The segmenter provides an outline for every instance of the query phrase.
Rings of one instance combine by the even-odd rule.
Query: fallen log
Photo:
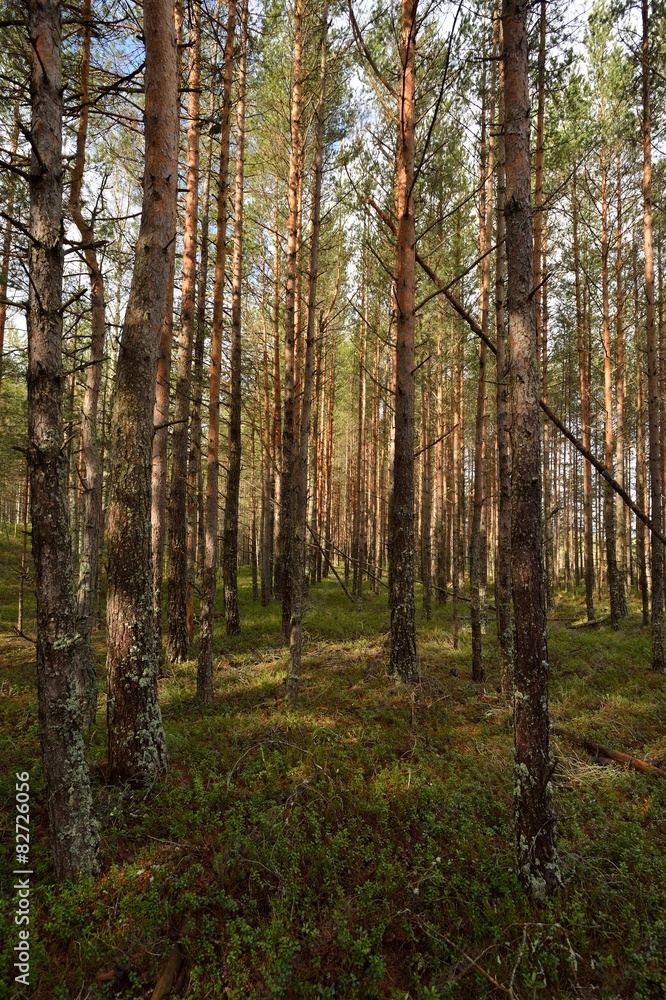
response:
[[[186,919],[181,926],[177,940],[171,950],[151,996],[151,1000],[165,1000],[170,996],[179,979],[185,959],[185,950],[182,940],[191,929],[189,921]]]
[[[567,628],[572,630],[577,629],[588,628],[596,626],[609,619],[609,615],[606,615],[586,621],[568,625]]]
[[[619,751],[612,750],[586,738],[575,735],[559,727],[552,727],[553,733],[562,737],[574,744],[582,747],[595,757],[604,757],[617,762],[626,764],[630,767],[641,772],[650,772],[666,778],[666,769],[659,767],[641,759]]]

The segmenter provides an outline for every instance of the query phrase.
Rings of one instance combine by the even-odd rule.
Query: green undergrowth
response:
[[[134,793],[104,784],[104,704],[101,696],[97,727],[89,739],[94,791],[102,838],[103,871],[99,879],[54,887],[47,838],[34,687],[34,648],[10,634],[16,580],[6,570],[16,552],[13,538],[2,537],[0,670],[3,925],[0,998],[11,996],[11,829],[14,769],[31,770],[34,889],[33,992],[41,1000],[149,997],[179,935],[186,957],[179,995],[195,998],[423,998],[544,997],[655,1000],[666,995],[666,780],[600,763],[557,736],[555,790],[563,887],[551,904],[536,910],[525,901],[513,872],[511,722],[498,693],[499,668],[494,623],[488,625],[485,685],[470,681],[469,621],[464,619],[459,650],[451,648],[451,603],[434,605],[432,621],[417,620],[422,681],[413,694],[386,677],[388,617],[384,595],[365,594],[362,611],[351,605],[333,578],[308,592],[302,698],[294,711],[284,704],[287,651],[280,641],[280,607],[253,604],[249,576],[241,575],[242,636],[227,641],[218,620],[215,704],[204,711],[195,705],[196,663],[175,667],[159,684],[171,766],[165,782]],[[666,759],[666,680],[649,671],[649,637],[635,609],[617,635],[608,628],[569,630],[567,625],[585,613],[581,594],[559,598],[550,624],[551,710],[557,726],[652,760]],[[103,635],[98,632],[96,647],[103,676]]]

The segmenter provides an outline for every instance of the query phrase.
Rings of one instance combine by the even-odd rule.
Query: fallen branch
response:
[[[320,543],[320,541],[314,531],[309,524],[306,524],[307,527],[314,540],[315,544],[335,576],[342,589],[353,605],[354,601],[342,579],[340,577],[324,549]]]
[[[437,938],[443,941],[465,958],[469,964],[469,968],[474,968],[494,987],[512,1000],[516,1000],[516,995],[511,986],[507,987],[500,982],[489,972],[479,964],[478,960],[468,954],[465,950],[460,947],[446,935],[441,933],[430,927],[422,920],[418,916],[414,916],[414,920],[428,936]],[[489,950],[487,947],[482,954]]]
[[[614,761],[626,764],[637,771],[655,773],[662,777],[666,777],[666,769],[659,767],[648,762],[619,751],[612,750],[585,738],[573,734],[559,727],[553,727],[552,731],[572,743],[582,747],[594,756],[607,758]]]
[[[586,621],[568,625],[567,628],[573,630],[594,627],[609,619],[609,615],[606,615]]]

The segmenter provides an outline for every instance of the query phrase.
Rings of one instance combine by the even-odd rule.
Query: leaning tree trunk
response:
[[[663,523],[662,510],[662,459],[660,439],[659,386],[659,364],[655,323],[655,303],[652,212],[651,121],[649,71],[649,33],[648,0],[642,0],[642,87],[643,109],[643,218],[646,309],[646,335],[648,362],[648,404],[649,460],[651,495],[651,517],[656,531],[661,532]],[[664,549],[653,533],[651,544],[651,589],[652,666],[654,670],[662,672],[666,670],[666,651],[664,643]]]
[[[92,628],[95,597],[99,574],[102,538],[102,504],[103,470],[98,447],[97,420],[105,340],[105,301],[103,277],[94,245],[94,231],[82,216],[81,193],[85,165],[89,110],[90,105],[89,88],[91,33],[91,0],[83,0],[83,35],[80,72],[81,106],[75,158],[70,191],[70,210],[85,247],[84,253],[91,286],[91,341],[90,360],[87,366],[81,425],[81,457],[83,466],[84,520],[78,583],[77,602],[82,649],[79,684],[84,724],[88,727],[93,725],[96,717],[98,684],[92,645]]]
[[[67,505],[66,457],[63,445],[62,390],[63,384],[62,347],[63,213],[61,5],[53,0],[32,0],[28,8],[28,26],[31,56],[30,92],[32,109],[30,183],[30,280],[28,314],[28,459],[30,471],[32,547],[36,573],[37,622],[37,684],[39,720],[51,841],[57,879],[74,878],[79,872],[94,873],[98,867],[98,845],[77,688],[81,644],[78,632]]]
[[[190,4],[190,63],[188,76],[189,96],[188,108],[186,194],[180,327],[178,345],[172,445],[172,463],[168,526],[169,536],[168,619],[167,659],[173,664],[187,659],[189,640],[187,625],[187,497],[189,412],[190,406],[192,353],[195,327],[195,302],[197,255],[197,233],[199,169],[200,48],[200,7],[196,0]]]
[[[220,159],[217,212],[217,237],[215,275],[214,280],[209,391],[209,407],[205,509],[205,548],[201,600],[201,629],[197,681],[197,699],[205,705],[213,701],[213,642],[218,560],[219,496],[219,434],[223,312],[226,254],[226,231],[231,98],[236,10],[235,0],[229,0],[224,59],[224,77],[221,116]]]
[[[243,240],[243,199],[246,65],[248,0],[244,0],[242,17],[237,114],[236,169],[234,201],[234,246],[232,272],[232,299],[230,361],[230,407],[228,441],[228,468],[224,526],[223,567],[225,616],[227,636],[239,634],[241,630],[239,609],[237,576],[238,546],[239,495],[241,464],[241,366],[242,360],[241,327]]]
[[[416,250],[415,243],[414,189],[415,175],[415,116],[416,16],[417,0],[402,0],[400,59],[401,70],[398,91],[398,123],[396,178],[396,199],[397,225],[395,273],[395,301],[397,324],[395,356],[396,367],[395,390],[395,423],[393,469],[393,490],[390,508],[389,561],[391,636],[390,673],[406,683],[416,683],[419,673],[416,645],[414,586],[415,531],[414,518],[414,395]]]
[[[328,0],[323,0],[319,97],[316,115],[316,129],[310,226],[310,252],[308,274],[308,291],[305,359],[303,378],[303,397],[301,409],[299,449],[293,471],[293,513],[294,535],[291,567],[292,577],[290,585],[290,661],[287,680],[287,698],[292,705],[296,702],[299,688],[302,645],[302,612],[305,560],[307,508],[308,457],[315,353],[315,321],[319,250],[321,194],[322,187],[325,114],[328,24]]]
[[[544,585],[543,536],[541,497],[541,446],[537,344],[533,296],[533,240],[530,198],[529,89],[526,0],[505,0],[502,13],[505,104],[506,198],[505,204],[508,283],[509,358],[513,407],[512,440],[512,582],[515,623],[514,704],[514,777],[518,875],[525,889],[536,900],[542,900],[561,882],[555,847],[551,781],[553,766],[549,735],[547,630]]]
[[[173,8],[169,0],[147,0],[144,5],[145,69],[145,163],[142,214],[133,275],[120,343],[111,431],[111,475],[108,522],[108,587],[107,608],[108,732],[110,776],[116,781],[147,782],[166,770],[166,753],[157,688],[159,659],[155,639],[151,537],[151,474],[155,381],[170,269],[170,253],[176,230],[178,130],[178,87],[177,54]]]

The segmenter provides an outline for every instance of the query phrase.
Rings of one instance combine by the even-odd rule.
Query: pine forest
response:
[[[456,999],[653,1000],[666,997],[666,592],[666,2],[653,0],[0,0],[0,1000],[159,1000]]]

